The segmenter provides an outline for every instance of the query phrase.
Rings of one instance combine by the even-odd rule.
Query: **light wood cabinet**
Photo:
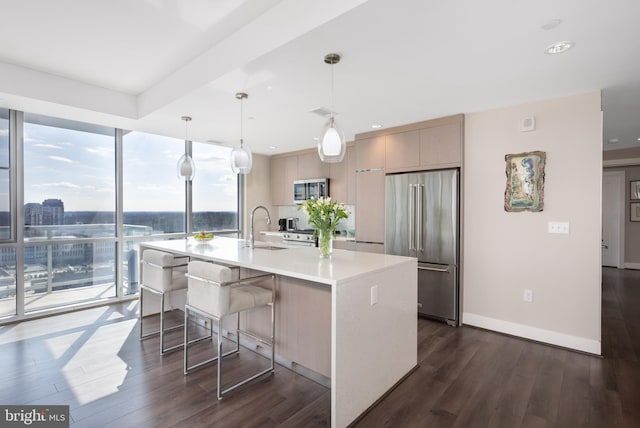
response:
[[[347,148],[347,194],[346,203],[350,205],[355,205],[356,203],[357,188],[356,181],[356,146],[351,146]]]
[[[333,200],[351,205],[355,205],[356,189],[355,147],[349,146],[346,151],[345,157],[343,161],[339,163],[334,163],[330,164],[330,195]]]
[[[328,378],[331,376],[331,287],[294,278],[277,275],[276,284],[276,354],[289,362],[303,366]],[[270,333],[270,310],[266,308],[257,308],[251,311],[243,312],[241,325],[253,332],[268,337]],[[235,326],[230,323],[228,328],[235,331]]]
[[[285,156],[283,157],[271,157],[271,185],[272,205],[293,205],[294,196],[293,195],[293,182],[296,178],[298,166],[298,156]]]
[[[385,136],[376,137],[358,140],[356,146],[356,170],[379,169],[383,169],[385,166]],[[356,190],[360,193],[360,188]]]
[[[462,143],[463,139],[461,122],[458,122],[421,129],[419,137],[420,143],[420,165],[427,167],[444,167],[459,166],[462,161]]]
[[[384,242],[384,222],[385,174],[384,170],[385,162],[385,136],[358,140],[356,146],[356,240],[370,242]]]
[[[356,245],[357,245],[355,241],[350,241],[334,240],[333,244],[333,248],[336,249],[342,249],[354,251],[356,250]]]
[[[357,185],[356,210],[356,240],[359,241],[383,243],[385,226],[384,222],[385,208],[385,172],[381,170],[365,171],[356,173]]]
[[[356,245],[356,251],[367,252],[375,253],[384,254],[384,244],[376,243],[361,242],[357,242]]]
[[[420,132],[417,130],[386,135],[385,146],[386,160],[385,169],[389,170],[418,167],[420,164],[420,142]]]
[[[321,161],[316,150],[314,150],[308,153],[299,154],[297,157],[297,170],[296,179],[300,180],[307,179],[325,178],[330,176],[330,164]]]
[[[292,362],[303,366],[327,377],[331,377],[331,288],[322,286],[318,284],[293,278],[278,276],[278,292],[276,314],[278,321],[276,327],[276,352]]]

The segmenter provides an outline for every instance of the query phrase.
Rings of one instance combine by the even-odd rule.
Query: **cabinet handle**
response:
[[[418,265],[418,270],[425,270],[429,271],[442,272],[449,273],[450,269],[448,267],[444,268],[431,267],[419,266]]]
[[[357,173],[369,172],[380,171],[384,171],[384,168],[380,167],[377,168],[357,169],[354,171]]]

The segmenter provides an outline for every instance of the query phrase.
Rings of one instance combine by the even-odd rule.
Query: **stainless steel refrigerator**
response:
[[[418,257],[418,314],[440,320],[452,325],[459,325],[459,288],[458,271],[459,249],[459,169],[446,169],[433,171],[387,175],[385,186],[385,254]]]

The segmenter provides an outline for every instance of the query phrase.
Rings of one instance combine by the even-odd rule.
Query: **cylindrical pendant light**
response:
[[[188,116],[184,116],[181,118],[185,123],[185,152],[179,159],[177,165],[177,172],[178,178],[182,179],[186,181],[192,181],[195,175],[196,170],[195,168],[195,164],[192,157],[189,155],[190,149],[190,143],[191,143],[188,139],[188,135],[187,130],[188,122],[192,120],[192,118]]]
[[[331,52],[324,57],[324,62],[331,65],[331,114],[329,119],[325,124],[322,130],[322,137],[318,143],[318,150],[319,156],[322,162],[331,163],[337,163],[342,161],[346,152],[346,144],[344,135],[336,123],[333,111],[333,94],[334,90],[333,73],[333,65],[338,63],[341,59],[339,55]]]
[[[244,144],[243,137],[243,100],[249,97],[247,93],[236,93],[235,97],[240,100],[241,109],[240,120],[240,147],[237,147],[232,150],[230,159],[232,171],[237,174],[247,174],[251,171],[252,165],[252,154],[248,145]]]

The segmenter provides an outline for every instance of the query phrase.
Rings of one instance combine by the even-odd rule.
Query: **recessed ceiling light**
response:
[[[379,124],[373,124],[372,123],[371,128],[375,129],[379,129],[382,128],[383,125]]]
[[[569,41],[562,41],[553,44],[549,46],[545,49],[545,53],[550,54],[557,54],[562,53],[566,51],[575,46],[575,42]]]
[[[271,150],[275,150],[277,147],[272,145],[267,147]]]
[[[550,30],[554,29],[560,25],[563,21],[560,19],[553,19],[541,26],[541,29],[546,30]]]
[[[613,144],[615,144],[619,142],[619,139],[617,138],[612,138],[608,140],[608,143]]]
[[[640,141],[640,137],[636,139],[638,140],[639,141]]]
[[[313,137],[314,142],[315,141],[319,141],[321,139],[318,137]]]
[[[271,85],[269,85],[266,87],[267,91],[271,91],[273,88],[273,86]]]

